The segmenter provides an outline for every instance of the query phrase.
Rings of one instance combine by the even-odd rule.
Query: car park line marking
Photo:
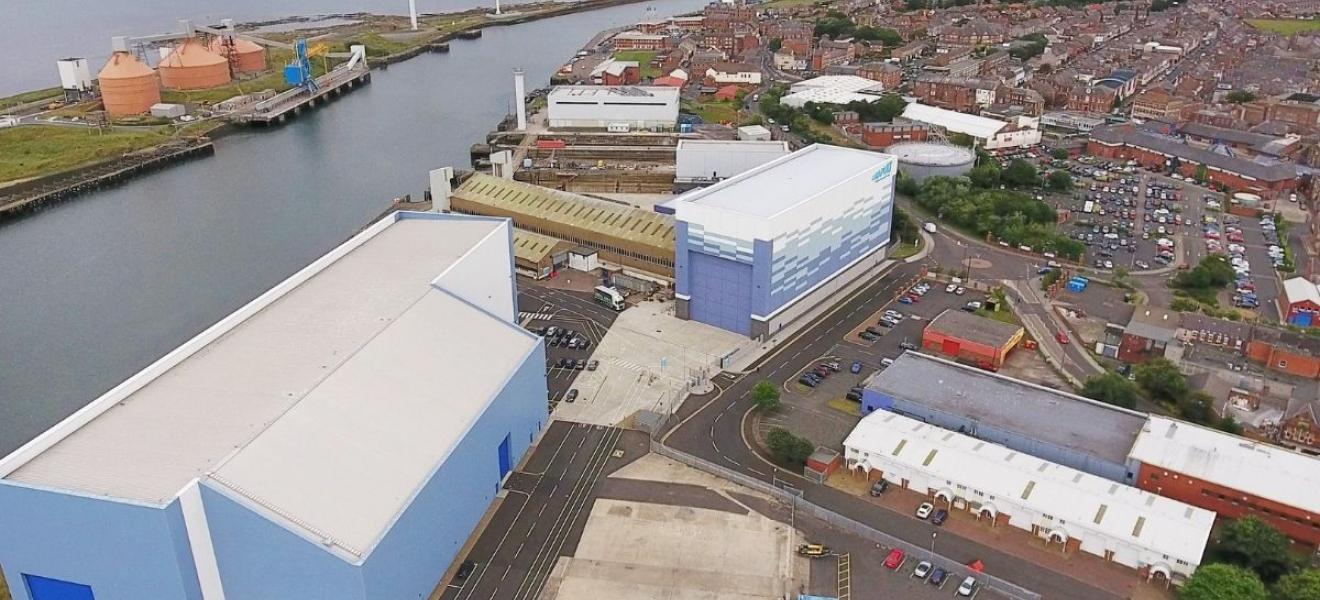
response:
[[[837,555],[838,561],[837,568],[838,572],[837,595],[838,600],[851,600],[851,565],[850,554],[845,553]]]

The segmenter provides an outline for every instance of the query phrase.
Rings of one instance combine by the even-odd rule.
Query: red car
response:
[[[1056,340],[1061,344],[1068,344],[1069,340],[1068,336],[1066,332],[1061,329],[1056,335]]]
[[[905,554],[903,550],[896,548],[889,552],[883,564],[887,569],[896,570],[905,562]]]

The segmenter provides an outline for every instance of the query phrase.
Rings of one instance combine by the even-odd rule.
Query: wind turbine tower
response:
[[[416,0],[409,0],[409,6],[411,25],[411,29],[415,31],[418,29],[418,22],[417,15]]]

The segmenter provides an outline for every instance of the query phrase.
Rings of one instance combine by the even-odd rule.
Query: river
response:
[[[4,455],[351,236],[387,207],[390,199],[408,193],[420,196],[431,168],[449,165],[467,168],[469,145],[481,139],[512,108],[512,68],[527,68],[529,89],[546,84],[551,73],[600,30],[649,18],[701,8],[703,0],[667,0],[617,7],[506,27],[487,28],[481,40],[451,42],[450,54],[426,54],[375,73],[371,84],[277,129],[246,131],[218,140],[215,155],[144,176],[118,188],[88,195],[0,227],[0,455]]]

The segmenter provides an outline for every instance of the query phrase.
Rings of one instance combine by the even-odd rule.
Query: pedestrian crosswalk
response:
[[[518,314],[519,322],[526,323],[535,320],[549,320],[554,318],[554,313],[546,312],[528,312],[520,311]]]

